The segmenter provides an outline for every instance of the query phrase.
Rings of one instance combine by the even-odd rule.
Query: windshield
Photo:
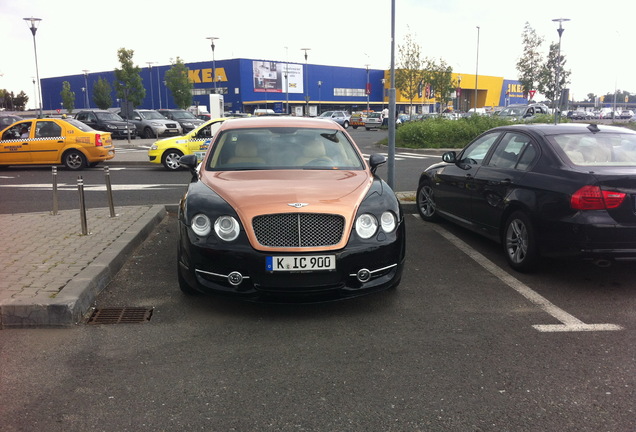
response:
[[[568,158],[572,164],[580,166],[627,166],[636,167],[636,134],[617,134],[602,133],[598,134],[567,134],[550,137],[550,140],[558,146]]]
[[[165,117],[163,116],[159,113],[155,111],[139,111],[140,116],[143,118],[151,120],[165,120]]]
[[[196,117],[192,114],[190,112],[184,111],[175,111],[172,113],[175,119],[195,119],[196,121]]]
[[[332,129],[327,129],[271,127],[270,128],[236,129],[227,130],[220,134],[214,144],[207,162],[207,169],[217,171],[250,170],[271,170],[310,169],[333,170],[364,170],[364,163],[354,146],[342,132]]]
[[[499,114],[499,116],[519,116],[523,115],[526,109],[526,107],[510,107],[503,109]]]
[[[123,119],[118,115],[114,113],[106,112],[96,112],[95,114],[97,118],[101,120],[112,121],[123,121]]]

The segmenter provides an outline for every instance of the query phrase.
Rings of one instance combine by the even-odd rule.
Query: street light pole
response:
[[[369,78],[369,64],[366,64],[366,85],[365,92],[367,96],[367,112],[369,112],[370,108],[370,102],[369,97],[370,97]]]
[[[88,74],[89,70],[82,70],[84,74],[85,86],[86,89],[85,94],[85,106],[86,108],[90,108],[88,86]]]
[[[477,43],[476,64],[475,84],[474,101],[474,113],[477,114],[477,108],[478,86],[478,75],[479,53],[479,49],[480,31],[480,27],[476,25],[477,31]]]
[[[215,63],[215,45],[214,41],[220,38],[216,37],[207,37],[207,39],[209,39],[211,43],[212,54],[213,78],[214,89],[214,93],[217,94],[217,81]]]
[[[38,94],[35,96],[39,96],[39,118],[43,118],[42,105],[42,100],[41,85],[39,77],[38,59],[37,54],[36,40],[35,36],[37,31],[37,28],[40,23],[42,19],[38,18],[30,17],[32,18],[23,18],[27,23],[28,26],[30,22],[30,29],[32,33],[33,37],[34,51],[35,56],[36,74],[38,85]]]
[[[562,22],[568,21],[571,19],[563,18],[558,18],[551,21],[559,23],[559,27],[557,30],[559,36],[558,51],[556,70],[555,101],[554,108],[555,106],[554,121],[555,126],[558,122],[559,111],[560,101],[560,79],[559,74],[561,67],[561,38],[564,31],[562,27]]]
[[[305,116],[309,116],[309,105],[308,84],[308,56],[307,52],[312,49],[310,48],[301,48],[302,51],[304,51],[305,65],[305,73],[304,71],[305,79],[305,95],[306,105]]]
[[[156,68],[157,78],[158,95],[159,101],[159,109],[162,109],[162,105],[161,88],[161,82],[159,72],[159,67]]]

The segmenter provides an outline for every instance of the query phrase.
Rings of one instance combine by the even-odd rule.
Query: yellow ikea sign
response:
[[[188,77],[191,83],[204,83],[208,82],[210,83],[216,81],[218,82],[227,81],[226,73],[224,68],[216,68],[215,71],[211,68],[207,69],[193,70],[188,70]],[[213,73],[216,72],[216,80],[213,80]]]

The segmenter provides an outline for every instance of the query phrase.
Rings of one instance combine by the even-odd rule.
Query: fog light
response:
[[[227,277],[228,282],[233,286],[237,286],[241,283],[243,279],[243,275],[240,273],[236,271],[230,273]]]
[[[366,269],[360,269],[357,273],[357,275],[356,276],[359,281],[363,283],[366,282],[370,279],[371,275],[370,271]]]

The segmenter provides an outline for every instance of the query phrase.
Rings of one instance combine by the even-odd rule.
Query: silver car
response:
[[[341,125],[345,130],[349,125],[351,116],[348,112],[344,111],[326,111],[321,114],[318,118],[325,118],[330,119]]]
[[[167,119],[156,110],[140,109],[137,110],[133,110],[128,117],[128,121],[135,125],[138,135],[145,138],[155,138],[161,136],[183,135],[183,130],[179,122]],[[127,118],[123,111],[119,113],[122,118]]]

